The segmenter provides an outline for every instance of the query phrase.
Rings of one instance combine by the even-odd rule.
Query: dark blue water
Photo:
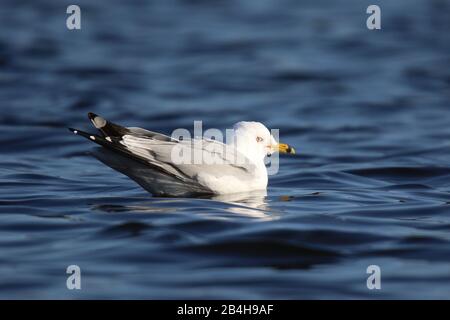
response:
[[[293,0],[215,1],[77,1],[82,11],[82,30],[69,32],[65,26],[67,1],[3,0],[0,10],[0,298],[450,298],[450,5],[449,1],[373,1],[382,8],[382,31],[367,31],[365,10],[372,1]],[[170,134],[174,128],[192,128],[194,120],[203,120],[205,128],[228,128],[238,120],[257,120],[280,130],[281,139],[299,150],[295,157],[283,157],[279,174],[270,178],[267,196],[206,199],[154,198],[128,178],[92,158],[92,144],[67,132],[67,126],[89,129],[86,112],[93,111],[116,122]],[[82,272],[82,290],[66,289],[67,265],[79,265]],[[366,289],[366,267],[373,264],[381,267],[381,290]]]

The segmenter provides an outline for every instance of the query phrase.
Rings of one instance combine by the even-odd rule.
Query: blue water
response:
[[[0,298],[152,298],[233,298],[237,299],[294,298],[450,298],[450,3],[446,1],[372,1],[382,8],[382,31],[368,31],[365,25],[369,1],[289,0],[220,1],[77,1],[82,11],[82,30],[69,32],[65,26],[67,1],[37,1],[3,0],[0,10]],[[261,121],[271,128],[279,128],[281,139],[297,148],[298,155],[281,158],[280,173],[270,178],[267,196],[256,195],[224,199],[154,198],[134,182],[91,157],[92,143],[68,133],[68,126],[92,131],[85,114],[90,110],[118,123],[168,133],[177,128],[193,129],[193,120],[202,120],[206,128],[228,128],[240,119]],[[66,289],[66,267],[75,264],[82,269],[82,290]],[[366,285],[368,265],[381,267],[381,290],[369,290]]]

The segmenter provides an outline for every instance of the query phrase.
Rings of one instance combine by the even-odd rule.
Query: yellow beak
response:
[[[287,144],[279,143],[276,148],[279,153],[283,153],[294,154],[296,153],[294,148],[290,146]]]

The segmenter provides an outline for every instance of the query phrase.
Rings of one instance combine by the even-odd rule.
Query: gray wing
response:
[[[207,174],[219,179],[225,176],[231,176],[238,177],[242,180],[253,180],[256,167],[245,157],[233,148],[225,144],[211,140],[202,140],[198,139],[178,141],[166,141],[156,140],[152,138],[131,134],[123,136],[121,143],[132,153],[145,158],[150,162],[163,167],[175,174],[182,174],[184,178],[195,180],[199,172],[203,175]]]

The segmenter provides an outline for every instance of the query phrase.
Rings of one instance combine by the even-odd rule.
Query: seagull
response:
[[[93,125],[99,132],[95,134],[88,133],[77,129],[69,128],[72,133],[79,135],[101,146],[94,154],[101,161],[116,170],[130,177],[145,189],[156,196],[171,196],[176,197],[206,195],[219,195],[266,190],[268,182],[268,174],[264,159],[276,152],[282,153],[295,154],[295,149],[287,144],[278,143],[267,128],[260,122],[242,121],[234,124],[230,140],[225,144],[214,139],[201,138],[179,139],[159,133],[136,127],[124,127],[106,120],[102,117],[90,112],[88,116]]]

